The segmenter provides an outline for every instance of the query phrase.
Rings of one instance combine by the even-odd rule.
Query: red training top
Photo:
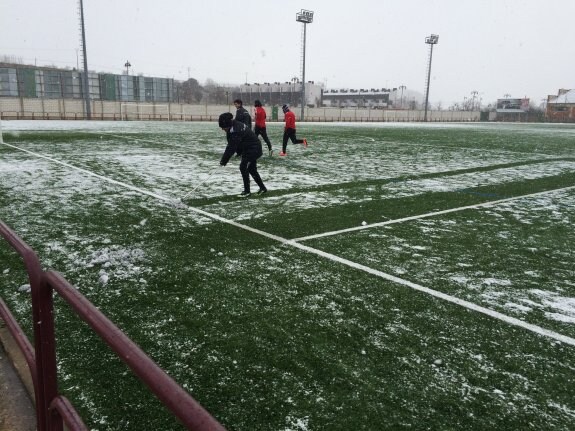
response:
[[[266,126],[266,113],[264,108],[260,107],[256,107],[255,110],[255,126],[263,128],[267,127]]]
[[[285,129],[296,129],[295,118],[295,114],[291,111],[289,111],[285,113]]]

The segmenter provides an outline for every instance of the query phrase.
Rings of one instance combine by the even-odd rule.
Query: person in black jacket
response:
[[[248,111],[243,107],[243,103],[241,99],[235,99],[233,103],[236,108],[236,113],[235,120],[244,123],[250,130],[252,127],[252,120],[250,115]]]
[[[257,159],[263,155],[261,142],[254,132],[243,123],[233,119],[233,115],[228,112],[220,114],[218,122],[219,127],[226,132],[226,137],[228,143],[220,161],[220,166],[225,166],[233,155],[237,154],[241,156],[240,169],[244,187],[240,197],[247,197],[251,195],[250,190],[250,174],[259,187],[258,195],[265,194],[267,190],[257,170]]]

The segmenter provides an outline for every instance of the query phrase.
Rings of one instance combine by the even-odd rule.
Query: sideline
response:
[[[488,316],[514,326],[520,327],[529,331],[575,347],[575,338],[570,337],[538,326],[470,302],[412,282],[329,253],[299,243],[302,239],[288,239],[259,230],[206,211],[180,203],[179,208],[191,211],[212,219],[246,230],[298,249],[373,275],[451,303]],[[103,180],[173,204],[175,199],[166,197],[95,173],[82,168],[76,167],[68,163],[5,143],[1,144],[79,171]],[[559,189],[479,204],[415,216],[338,231],[338,233],[351,231],[373,227],[454,212],[472,208],[476,208],[528,197],[557,192],[575,188],[574,186]]]

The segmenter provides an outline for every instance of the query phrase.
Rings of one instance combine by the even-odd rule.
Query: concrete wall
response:
[[[128,120],[191,121],[216,121],[220,114],[227,111],[235,112],[233,105],[194,105],[174,103],[128,103],[117,101],[99,101],[91,101],[92,120]],[[83,100],[71,99],[10,98],[0,97],[0,114],[3,119],[84,119],[85,106]],[[418,122],[423,121],[425,111],[404,110],[357,109],[326,108],[305,108],[306,121],[325,122]],[[428,111],[428,122],[461,122],[480,121],[480,111]],[[272,122],[272,112],[271,107],[266,107],[268,122]],[[278,121],[283,122],[283,113],[279,108]],[[301,110],[296,108],[294,112],[298,118]]]
[[[362,109],[338,108],[312,108],[306,110],[306,120],[311,121],[356,122],[420,122],[424,120],[425,112],[421,110]],[[479,121],[480,115],[480,111],[428,111],[428,121],[433,122],[458,122]]]

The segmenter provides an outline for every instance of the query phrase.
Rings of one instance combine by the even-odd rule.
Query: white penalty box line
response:
[[[420,219],[433,217],[446,214],[468,210],[488,207],[527,198],[550,194],[575,189],[575,186],[569,186],[567,187],[539,192],[508,198],[496,200],[460,207],[412,216],[359,226],[333,231],[292,239],[295,242],[301,242],[314,239],[337,235],[345,233],[368,229]]]
[[[321,250],[310,247],[300,243],[301,239],[297,240],[291,240],[253,228],[209,212],[180,203],[179,206],[201,215],[256,234],[295,248],[305,252],[310,253],[349,267],[429,295],[448,302],[483,314],[511,325],[519,327],[539,335],[553,339],[575,347],[575,338],[558,333],[487,308],[432,289],[424,286],[366,266]],[[30,151],[4,142],[2,144],[7,146],[70,168],[111,183],[169,203],[174,203],[175,199],[167,197],[112,179],[41,154]],[[370,226],[380,225],[420,218],[482,206],[486,206],[488,203],[480,204],[411,217],[375,224]],[[517,197],[488,202],[493,205],[500,203],[548,193],[558,192],[575,188],[573,186]]]

